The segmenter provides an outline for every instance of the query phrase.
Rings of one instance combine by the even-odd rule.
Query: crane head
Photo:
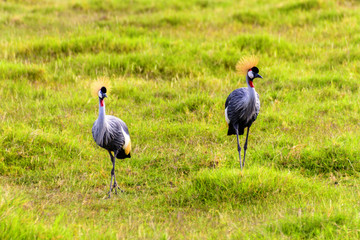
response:
[[[259,73],[259,69],[255,66],[253,67],[250,69],[249,69],[247,74],[251,81],[252,81],[256,78],[262,78],[262,76],[257,73]]]
[[[106,94],[107,90],[104,86],[99,90],[98,95],[100,99],[103,99],[108,96]]]
[[[259,73],[259,69],[255,66],[251,68],[250,68],[247,73],[248,81],[248,85],[249,83],[250,87],[254,88],[253,81],[256,78],[262,78],[262,76],[257,73]]]

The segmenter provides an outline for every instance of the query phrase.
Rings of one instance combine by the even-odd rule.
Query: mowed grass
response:
[[[0,239],[289,239],[358,239],[360,235],[359,203],[360,139],[360,49],[359,3],[355,1],[294,0],[290,1],[205,1],[201,0],[179,1],[117,1],[113,0],[37,1],[8,1],[0,1],[0,93],[2,97],[0,112]],[[245,86],[245,78],[236,74],[235,65],[239,58],[251,54],[258,55],[260,74],[265,78],[254,81],[261,100],[261,114],[251,128],[245,170],[240,172],[235,136],[226,136],[227,130],[223,114],[226,97],[234,89]],[[91,127],[98,114],[98,100],[91,95],[91,82],[104,78],[112,86],[105,103],[107,113],[121,118],[128,124],[132,140],[132,158],[115,162],[117,181],[125,192],[106,200],[110,179],[111,163],[107,152],[96,145],[92,138]]]

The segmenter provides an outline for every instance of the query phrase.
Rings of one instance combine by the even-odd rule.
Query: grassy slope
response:
[[[299,238],[359,238],[359,220],[360,114],[359,83],[360,45],[359,6],[357,2],[337,1],[295,0],[284,3],[280,1],[214,1],[110,1],[13,1],[0,2],[0,93],[3,99],[0,114],[0,238],[24,239],[41,238],[139,238],[152,239]],[[261,97],[262,109],[258,119],[251,129],[246,170],[242,174],[239,169],[235,137],[227,137],[223,111],[224,100],[233,89],[244,86],[244,78],[235,74],[234,67],[239,57],[253,53],[261,57],[259,68],[264,79],[256,81],[256,88]],[[117,180],[126,192],[104,201],[108,186],[111,164],[107,153],[93,142],[91,134],[92,123],[97,117],[97,99],[91,96],[89,86],[98,77],[111,81],[112,90],[107,101],[107,113],[120,117],[129,125],[133,146],[132,158],[117,162]]]

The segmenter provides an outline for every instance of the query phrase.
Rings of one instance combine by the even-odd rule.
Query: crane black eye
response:
[[[259,73],[259,69],[255,66],[251,68],[252,72],[257,73]]]
[[[106,93],[107,91],[108,90],[104,87],[102,87],[101,90],[102,93]]]

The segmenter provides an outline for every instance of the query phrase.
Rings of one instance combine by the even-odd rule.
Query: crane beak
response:
[[[254,76],[254,80],[255,78],[259,78],[263,79],[264,78],[260,75],[256,73]]]
[[[103,98],[107,97],[106,93],[103,93]]]

